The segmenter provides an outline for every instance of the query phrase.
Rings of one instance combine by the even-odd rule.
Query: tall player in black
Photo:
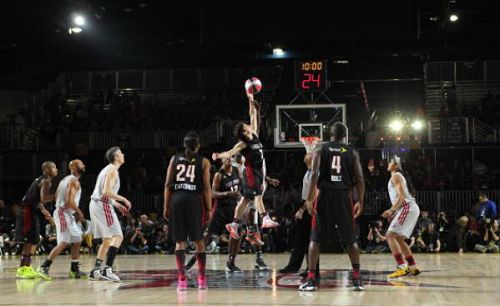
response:
[[[302,291],[312,291],[318,288],[315,270],[319,257],[320,245],[332,240],[335,230],[343,244],[347,248],[353,271],[353,286],[355,291],[360,291],[364,289],[360,277],[359,248],[357,244],[357,237],[355,227],[355,219],[361,215],[363,209],[365,188],[363,175],[358,152],[347,146],[347,126],[337,121],[331,128],[331,141],[316,148],[313,154],[312,179],[311,185],[308,195],[308,209],[312,212],[311,233],[308,257],[308,274],[307,281],[298,288]],[[358,201],[354,206],[352,198],[352,193],[355,185],[358,196]],[[316,207],[310,207],[314,200],[316,184],[319,191]]]
[[[20,278],[36,278],[38,275],[31,266],[31,257],[34,253],[36,248],[40,241],[40,222],[39,218],[42,213],[50,218],[50,213],[44,208],[44,204],[55,200],[55,195],[50,193],[52,184],[51,182],[58,172],[55,163],[51,161],[47,161],[42,164],[43,175],[35,179],[28,189],[22,200],[21,209],[16,221],[16,242],[24,244],[22,251],[20,266],[16,272],[16,276]]]
[[[172,157],[168,168],[164,194],[164,217],[172,222],[172,229],[176,243],[176,263],[178,271],[178,278],[177,289],[182,291],[187,289],[187,282],[185,270],[185,253],[188,235],[195,242],[196,246],[196,255],[198,263],[199,272],[198,279],[198,289],[207,289],[207,282],[205,274],[206,254],[203,233],[204,214],[210,215],[212,207],[212,198],[210,184],[210,161],[197,153],[200,147],[199,137],[196,133],[190,132],[185,136],[184,141],[185,151]],[[205,210],[202,208],[205,204]]]
[[[226,224],[232,222],[235,211],[235,208],[241,196],[240,192],[241,186],[241,177],[238,169],[232,165],[231,159],[224,159],[222,162],[222,167],[214,176],[212,187],[212,194],[216,201],[213,212],[213,215],[205,236],[205,243],[206,245],[212,235],[216,235],[220,236],[224,233]],[[239,247],[241,238],[238,240],[230,239],[229,246],[229,256],[236,257]],[[186,269],[190,269],[196,261],[196,256],[193,256],[186,266]],[[229,265],[225,268],[229,272],[235,272],[242,271],[235,266],[231,267]]]
[[[249,202],[253,200],[259,213],[263,217],[262,228],[272,228],[280,225],[271,219],[267,213],[263,201],[263,193],[265,185],[265,162],[263,152],[263,147],[258,137],[259,129],[259,117],[258,104],[253,98],[252,94],[247,93],[249,106],[250,124],[251,125],[241,122],[235,126],[235,133],[239,141],[231,150],[221,153],[212,153],[213,160],[222,159],[227,159],[240,153],[245,157],[245,167],[243,175],[242,188],[242,197],[235,209],[234,219],[232,223],[227,224],[226,228],[230,233],[232,239],[240,239],[239,229],[241,225],[243,216]]]

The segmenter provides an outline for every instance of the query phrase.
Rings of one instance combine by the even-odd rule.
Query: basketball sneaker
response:
[[[52,279],[49,275],[49,269],[46,267],[38,267],[36,270],[36,272],[40,278],[44,279],[45,280],[52,280]]]
[[[316,281],[312,279],[308,279],[305,283],[299,286],[298,290],[301,291],[316,291],[318,288]]]
[[[226,265],[225,270],[226,272],[233,273],[242,273],[242,270],[233,263],[234,264],[232,264],[228,262]]]
[[[268,267],[265,263],[263,259],[264,258],[257,258],[256,261],[255,265],[255,269],[261,271],[268,271],[269,269]]]
[[[402,266],[398,266],[396,270],[392,273],[388,275],[389,278],[393,278],[402,277],[408,275],[410,272],[407,266],[405,265],[400,265]]]
[[[240,237],[239,232],[238,234],[239,224],[235,222],[233,222],[229,224],[226,224],[226,228],[230,234],[230,237],[234,239],[239,239]]]
[[[34,279],[39,277],[38,273],[30,266],[25,266],[18,268],[16,271],[16,275],[18,278],[25,279]]]
[[[183,280],[179,279],[178,278],[177,287],[177,291],[186,291],[187,289],[187,278]]]
[[[359,280],[353,280],[353,290],[356,291],[364,291],[364,286],[362,281],[358,279]]]
[[[120,277],[113,272],[112,267],[105,267],[101,274],[102,274],[102,278],[104,278],[104,279],[116,282],[121,282],[121,281]]]
[[[416,276],[422,273],[421,272],[418,268],[419,267],[414,266],[410,266],[409,269],[410,273],[412,276]]]
[[[275,221],[272,220],[269,216],[270,215],[267,215],[263,217],[262,224],[261,228],[274,228],[279,226],[279,223]]]
[[[260,245],[260,246],[264,245],[264,243],[261,239],[260,233],[251,231],[247,231],[246,236],[246,241],[253,245]]]
[[[90,271],[88,278],[91,280],[95,281],[96,280],[100,280],[105,279],[102,276],[102,274],[99,268],[94,268],[94,269]]]
[[[198,289],[203,290],[207,289],[208,288],[207,283],[207,278],[205,277],[198,276]]]
[[[69,277],[73,279],[87,279],[88,277],[87,273],[79,270],[75,271],[71,271],[70,269],[69,273]]]

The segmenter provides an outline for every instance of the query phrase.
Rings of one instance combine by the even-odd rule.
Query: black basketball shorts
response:
[[[336,235],[344,246],[348,246],[357,241],[356,227],[353,216],[353,203],[350,190],[341,190],[321,189],[316,204],[316,215],[312,217],[311,226],[311,240],[323,244],[329,244],[334,240]]]
[[[263,173],[260,169],[256,169],[251,167],[246,167],[243,174],[242,187],[241,193],[243,197],[249,200],[254,200],[255,196],[261,196],[263,193],[263,188],[264,178]]]
[[[173,237],[176,242],[187,241],[188,237],[189,237],[191,241],[196,241],[203,238],[203,214],[204,214],[202,197],[197,193],[178,191],[172,194],[170,209],[171,229],[173,233]]]
[[[38,245],[40,241],[40,213],[38,207],[28,206],[21,206],[19,213],[16,219],[16,233],[15,237],[17,243],[27,243],[35,245]]]
[[[208,234],[220,235],[224,233],[226,229],[225,228],[226,224],[231,223],[234,218],[235,208],[238,203],[225,203],[217,203],[213,212],[213,216],[208,229]]]

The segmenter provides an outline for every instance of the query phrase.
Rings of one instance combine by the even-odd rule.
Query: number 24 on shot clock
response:
[[[326,60],[305,60],[301,61],[295,61],[295,87],[297,91],[306,92],[319,92],[323,91],[327,89],[327,64]]]

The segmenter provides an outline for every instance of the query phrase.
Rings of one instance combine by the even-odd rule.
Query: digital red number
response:
[[[319,74],[315,75],[318,77],[316,78],[315,79],[313,74],[311,80],[311,81],[315,83],[316,83],[316,87],[319,88],[320,88],[320,77],[321,75]]]
[[[310,86],[306,84],[312,81],[313,75],[309,73],[305,73],[307,74],[303,74],[303,78],[306,78],[302,80],[301,85],[302,89],[309,89],[310,87]]]

